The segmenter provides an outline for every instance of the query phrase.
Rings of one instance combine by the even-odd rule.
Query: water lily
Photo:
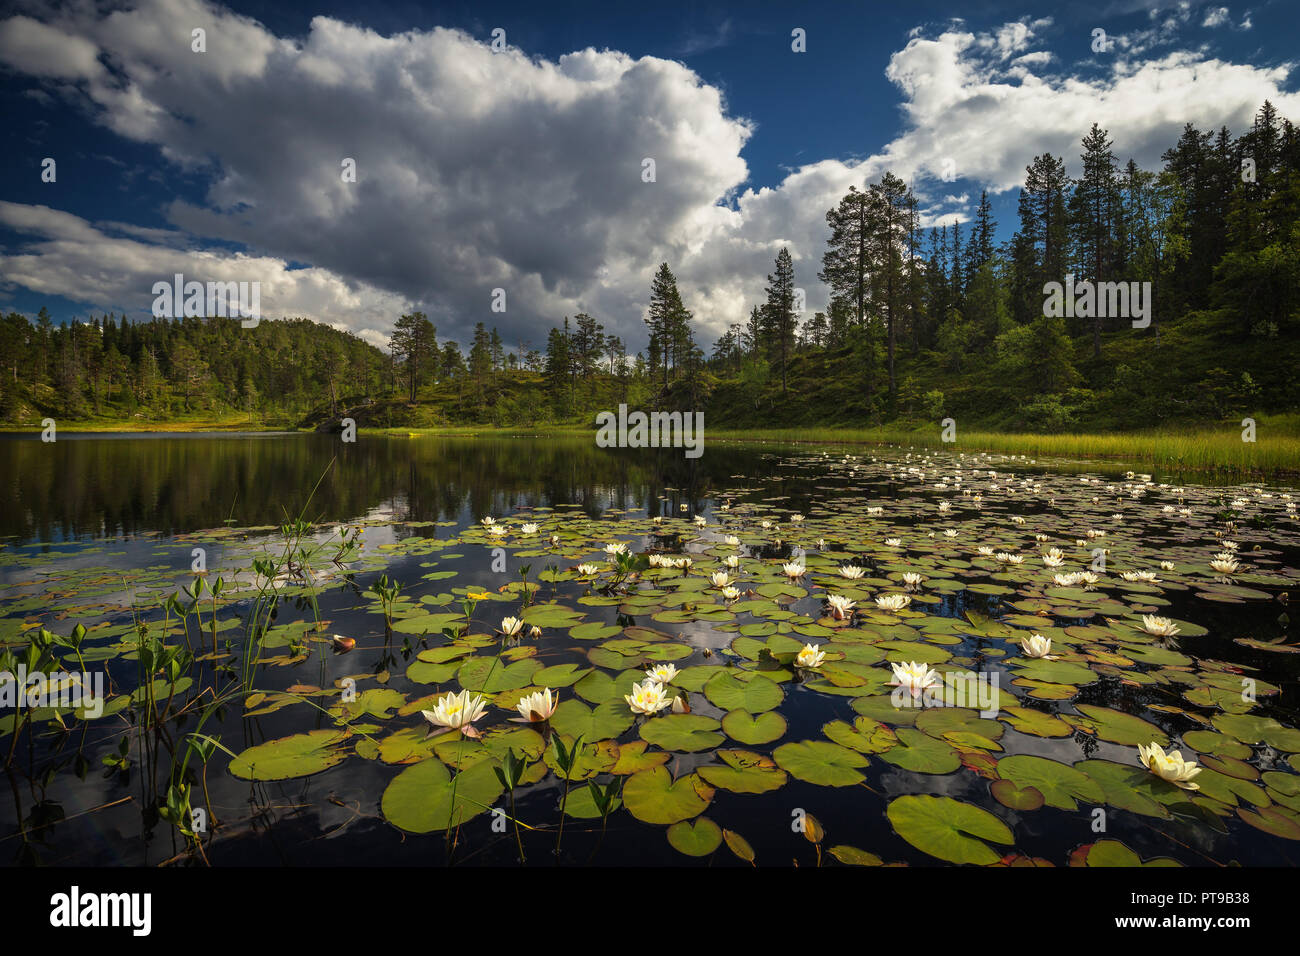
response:
[[[1191,782],[1191,778],[1199,774],[1202,768],[1198,767],[1194,760],[1184,760],[1179,750],[1172,750],[1167,754],[1158,743],[1154,741],[1147,746],[1138,745],[1139,757],[1147,769],[1164,780],[1186,790],[1192,791],[1199,790],[1199,785]]]
[[[825,657],[825,653],[819,650],[816,645],[806,643],[796,657],[795,662],[798,666],[806,668],[815,668],[821,665]]]
[[[791,514],[789,520],[793,523],[800,523],[804,520],[804,516],[800,514]]]
[[[800,562],[790,562],[782,565],[782,570],[785,575],[792,580],[802,577],[806,572],[805,566]]]
[[[1051,640],[1038,633],[1033,633],[1030,637],[1023,639],[1021,643],[1022,651],[1026,657],[1050,659]]]
[[[839,575],[845,579],[854,580],[862,578],[866,572],[864,568],[854,565],[843,565],[838,568]]]
[[[720,588],[724,588],[731,584],[731,577],[725,572],[715,572],[710,575],[710,583],[714,586]]]
[[[724,538],[725,543],[729,546],[735,547],[740,545],[740,539],[733,535],[729,535]]]
[[[739,568],[741,563],[740,557],[736,555],[729,555],[723,560],[723,564],[730,569],[734,570]]]
[[[884,543],[888,547],[893,548],[897,548],[901,546],[901,539],[897,538],[887,538]]]
[[[497,537],[505,536],[508,532],[508,528],[502,525],[494,525],[487,527],[487,533],[492,536]]]
[[[902,580],[909,590],[918,590],[925,580],[924,576],[916,572],[904,572],[902,575]]]
[[[502,619],[500,629],[502,634],[508,637],[514,637],[518,635],[524,626],[524,622],[517,618],[510,616]]]
[[[645,673],[648,678],[660,684],[668,684],[677,676],[678,670],[674,664],[668,663],[658,665],[649,669]]]
[[[1153,615],[1144,615],[1142,617],[1142,630],[1149,634],[1159,637],[1171,637],[1177,635],[1181,629],[1169,619]]]
[[[592,577],[596,575],[600,572],[600,567],[593,563],[584,563],[578,565],[576,569],[580,575],[587,577]]]
[[[1231,551],[1225,551],[1217,554],[1209,563],[1211,568],[1220,574],[1229,575],[1238,571],[1239,567],[1239,563]]]
[[[486,708],[483,695],[471,695],[467,689],[457,693],[449,693],[438,700],[433,710],[421,710],[422,714],[432,727],[430,736],[450,730],[457,730],[467,737],[477,738],[480,734],[472,725],[475,720],[482,716]]]
[[[995,557],[1000,563],[1016,565],[1023,563],[1024,559],[1022,555],[1013,554],[1005,552],[998,552]]]
[[[660,567],[665,566],[670,563],[662,554],[650,554],[648,560],[649,565],[652,567]]]
[[[625,695],[625,699],[632,711],[639,714],[652,715],[665,708],[671,706],[671,702],[667,697],[664,686],[652,679],[648,678],[640,684],[633,684],[631,695]]]
[[[536,523],[526,523],[521,526],[521,533],[527,535],[535,534],[539,529],[539,525]]]
[[[705,527],[707,524],[707,520],[705,517],[696,515],[693,520],[695,524],[700,527]]]
[[[949,538],[955,538],[959,535],[959,531],[955,529],[947,529],[944,531],[944,535]]]
[[[689,569],[693,564],[693,559],[686,557],[675,558],[673,562],[674,567],[681,569]]]
[[[624,543],[620,542],[616,542],[605,546],[603,550],[605,554],[613,555],[617,555],[625,553],[628,551],[628,546]]]
[[[856,606],[856,602],[842,595],[828,595],[827,600],[831,610],[831,615],[834,620],[845,620],[851,613],[852,609]]]
[[[1159,565],[1162,571],[1171,572],[1175,570],[1175,564],[1171,561],[1165,560],[1160,562]]]
[[[977,550],[980,555],[985,556],[994,556],[994,549],[990,546],[979,546]]]
[[[1131,582],[1156,583],[1161,583],[1155,573],[1150,571],[1126,571],[1121,573],[1121,577],[1125,580]]]
[[[671,706],[671,712],[674,714],[683,714],[690,713],[690,708],[688,703],[679,695],[674,697]]]
[[[550,719],[558,703],[558,691],[552,698],[552,692],[549,687],[521,698],[516,707],[521,716],[517,718],[511,718],[512,722],[531,723],[543,722]]]
[[[923,663],[913,662],[891,664],[895,679],[885,686],[905,687],[915,698],[920,697],[924,691],[939,681],[939,674]]]
[[[495,524],[495,519],[490,516],[486,516],[481,520],[481,524],[486,527],[489,527]]]
[[[540,638],[543,632],[540,626],[534,625],[530,629],[529,633],[530,637],[535,638]]]
[[[725,600],[731,601],[738,599],[741,593],[737,587],[729,586],[722,589],[721,593]]]
[[[904,609],[911,603],[912,599],[910,595],[898,593],[893,594],[881,595],[875,598],[875,603],[880,609],[888,611],[900,611]]]

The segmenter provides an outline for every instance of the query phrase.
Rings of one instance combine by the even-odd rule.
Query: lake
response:
[[[0,478],[10,505],[0,512],[0,671],[50,674],[50,686],[105,687],[99,706],[55,697],[0,707],[0,745],[10,786],[0,806],[0,850],[11,864],[333,865],[915,865],[1018,863],[1032,865],[1294,865],[1300,856],[1300,664],[1287,601],[1300,578],[1296,490],[1264,485],[1199,484],[1187,476],[1129,474],[1114,465],[886,447],[708,443],[698,460],[672,449],[599,449],[592,436],[437,438],[298,434],[60,435],[58,442],[0,436]],[[1149,770],[1138,748],[1152,745],[1195,763],[1181,781]],[[438,733],[422,711],[454,724],[461,690],[482,708],[470,724]],[[560,701],[546,721],[520,716],[518,701],[546,689]]]

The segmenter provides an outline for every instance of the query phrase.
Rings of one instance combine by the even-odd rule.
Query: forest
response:
[[[1097,123],[1082,136],[1072,178],[1064,157],[1043,153],[1027,166],[1012,237],[1000,244],[988,194],[982,194],[971,221],[927,225],[913,188],[891,172],[848,192],[825,215],[829,237],[819,259],[795,260],[787,248],[776,249],[763,300],[705,347],[707,322],[691,311],[667,262],[654,271],[645,321],[647,347],[633,354],[591,314],[562,317],[540,342],[509,342],[480,322],[465,352],[419,311],[398,318],[387,351],[306,318],[262,322],[252,330],[226,318],[129,320],[111,313],[64,325],[11,312],[0,322],[0,422],[29,426],[43,419],[128,426],[217,420],[235,427],[314,427],[348,413],[365,426],[582,424],[622,401],[639,408],[703,410],[710,427],[860,426],[953,419],[982,428],[1036,432],[1145,429],[1175,423],[1219,423],[1253,414],[1292,417],[1300,402],[1296,365],[1300,275],[1300,138],[1293,123],[1265,102],[1246,131],[1201,130],[1188,123],[1154,170],[1139,168]],[[1074,315],[1045,307],[1045,289],[1065,283],[1138,283],[1150,291],[1144,328],[1126,316]],[[817,278],[829,291],[829,301],[813,311],[803,292]]]

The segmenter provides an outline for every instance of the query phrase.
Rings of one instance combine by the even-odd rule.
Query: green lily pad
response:
[[[922,852],[948,862],[959,864],[992,865],[1002,858],[985,841],[1006,845],[1014,844],[1014,836],[1002,821],[984,809],[945,796],[905,795],[892,800],[887,809],[887,816],[900,837]]]

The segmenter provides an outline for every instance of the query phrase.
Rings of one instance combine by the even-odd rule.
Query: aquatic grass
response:
[[[1300,474],[1300,440],[1287,425],[1284,434],[1277,434],[1261,423],[1255,442],[1242,442],[1240,426],[1180,431],[1096,434],[1078,433],[1054,434],[1006,433],[958,430],[956,443],[943,443],[939,427],[912,430],[892,425],[866,429],[846,428],[713,429],[707,434],[710,440],[735,443],[760,442],[913,446],[955,452],[984,451],[1035,457],[1102,461],[1143,466],[1172,473],[1270,477]]]

